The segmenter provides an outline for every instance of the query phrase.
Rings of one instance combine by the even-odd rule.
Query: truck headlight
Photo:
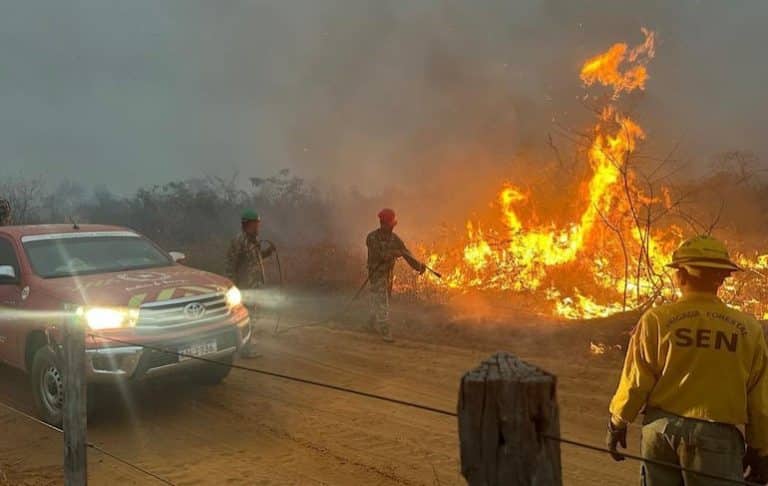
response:
[[[90,329],[95,330],[101,330],[121,328],[134,327],[138,318],[138,310],[132,309],[111,308],[103,307],[81,307],[77,310],[77,314],[83,318]]]
[[[236,307],[242,303],[242,294],[238,288],[233,286],[226,293],[226,298],[227,304],[231,307]]]

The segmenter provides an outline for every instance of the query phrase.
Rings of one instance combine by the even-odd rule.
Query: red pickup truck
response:
[[[187,373],[199,382],[218,383],[227,376],[231,368],[161,352],[157,348],[176,350],[180,353],[230,363],[236,352],[250,337],[250,320],[239,291],[226,278],[181,265],[182,254],[168,253],[140,234],[125,228],[93,225],[39,225],[0,227],[0,361],[29,373],[35,403],[42,419],[54,425],[62,423],[63,386],[60,347],[62,326],[78,314],[91,330],[86,338],[86,371],[89,384],[137,380],[169,373]]]

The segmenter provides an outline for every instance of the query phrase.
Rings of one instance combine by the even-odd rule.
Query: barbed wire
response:
[[[159,482],[172,486],[176,486],[174,483],[152,472],[117,455],[91,442],[86,442],[86,447],[90,448],[107,456],[118,462],[123,464],[147,476],[151,477]],[[59,433],[63,434],[64,430],[41,420],[6,403],[0,401],[0,407],[19,415],[37,424]]]

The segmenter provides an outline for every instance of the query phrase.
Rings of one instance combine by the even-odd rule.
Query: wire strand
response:
[[[91,442],[86,442],[86,447],[93,449],[111,458],[116,461],[144,474],[164,484],[175,486],[172,482],[121,457]],[[47,423],[25,412],[0,401],[0,407],[19,415],[29,420],[56,432],[63,434],[65,430]]]
[[[176,484],[152,472],[126,460],[88,441],[87,446],[109,457],[118,462],[123,464],[148,476],[153,478],[157,481],[172,486]]]
[[[735,484],[751,486],[766,486],[761,484],[752,482],[745,480],[737,480],[695,470],[676,464],[657,460],[622,452],[617,452],[622,456],[629,459],[659,466],[675,469],[681,472],[690,473],[709,479],[713,479],[730,483]],[[605,448],[596,446],[556,436],[544,435],[546,439],[593,451],[609,454],[613,454],[615,452]]]
[[[88,333],[90,336],[99,338],[128,346],[135,346],[179,357],[196,360],[207,363],[255,373],[300,383],[347,393],[368,398],[418,409],[443,415],[455,417],[456,413],[429,406],[354,389],[322,382],[251,367],[209,359],[204,357],[191,355],[162,347],[135,343],[99,334]]]
[[[136,346],[155,351],[208,363],[232,368],[291,381],[355,395],[447,416],[458,417],[457,413],[417,403],[362,391],[346,387],[321,382],[256,368],[212,360],[204,357],[191,355],[162,347],[135,343],[99,334],[89,333],[90,336],[129,346]],[[765,486],[745,480],[736,480],[686,468],[680,465],[620,452],[623,457],[633,460],[675,469],[681,472],[693,474],[710,479],[714,479],[735,484],[750,486]],[[544,438],[589,450],[606,454],[613,454],[609,449],[588,444],[561,437],[545,435]]]
[[[12,412],[22,416],[30,420],[31,421],[50,429],[59,433],[63,433],[63,429],[56,427],[41,420],[14,407],[3,402],[0,402],[0,406]]]

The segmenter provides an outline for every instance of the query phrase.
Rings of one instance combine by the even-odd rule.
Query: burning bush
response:
[[[659,176],[668,160],[656,161],[649,167],[648,158],[637,157],[637,149],[646,136],[641,126],[620,108],[619,102],[622,96],[644,89],[649,76],[646,67],[655,54],[654,33],[644,30],[644,43],[632,48],[622,42],[586,61],[581,68],[581,79],[587,88],[598,84],[610,89],[607,95],[583,99],[601,101],[594,109],[596,120],[591,132],[576,139],[577,149],[581,151],[589,167],[588,175],[569,188],[559,187],[555,193],[558,201],[556,214],[540,214],[537,210],[548,205],[535,203],[535,196],[512,182],[504,183],[496,199],[496,220],[471,220],[466,223],[466,237],[463,242],[445,241],[424,252],[430,265],[442,267],[447,276],[443,281],[432,280],[430,285],[447,291],[477,289],[509,292],[537,296],[539,304],[566,318],[590,318],[643,307],[675,295],[674,285],[664,266],[684,235],[679,220],[690,223],[693,218],[681,211],[685,196],[675,192],[666,176]],[[723,295],[734,303],[761,314],[764,281],[755,287],[755,278],[742,276],[725,290]],[[744,265],[754,268],[759,261],[744,259]],[[714,230],[713,224],[708,227],[695,228],[698,233]]]

